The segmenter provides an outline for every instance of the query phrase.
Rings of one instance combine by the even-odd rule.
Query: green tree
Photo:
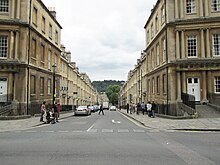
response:
[[[120,90],[120,86],[118,85],[110,85],[107,89],[106,93],[111,104],[112,102],[113,105],[117,105],[118,103],[118,94]]]

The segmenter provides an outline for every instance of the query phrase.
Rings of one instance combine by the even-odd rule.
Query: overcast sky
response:
[[[42,0],[47,7],[55,7],[57,14],[57,19],[63,28],[61,32],[61,42],[66,48],[66,50],[71,51],[72,57],[72,61],[74,61],[79,68],[80,72],[86,72],[92,81],[101,80],[127,80],[127,75],[129,70],[133,69],[137,60],[140,56],[141,50],[145,49],[145,35],[144,26],[150,14],[150,12],[157,0]]]

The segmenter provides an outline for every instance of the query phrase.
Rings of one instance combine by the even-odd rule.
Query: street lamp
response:
[[[55,92],[55,84],[56,84],[55,80],[56,76],[56,64],[55,64],[52,66],[53,70],[53,100],[52,104],[53,106],[51,107],[54,107],[56,95]]]

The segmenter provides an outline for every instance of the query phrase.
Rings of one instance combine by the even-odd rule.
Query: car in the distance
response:
[[[108,109],[111,111],[116,111],[117,110],[116,106],[112,106]]]
[[[80,106],[74,111],[74,115],[91,115],[91,111],[88,107],[87,109],[87,106]]]

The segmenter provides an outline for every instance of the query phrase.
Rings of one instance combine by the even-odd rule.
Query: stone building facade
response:
[[[142,87],[138,88],[142,91],[140,97],[142,101],[155,101],[158,105],[160,113],[171,115],[183,115],[184,111],[182,105],[184,93],[192,95],[195,97],[195,101],[199,103],[210,103],[215,105],[219,105],[220,91],[220,19],[220,5],[218,1],[196,0],[185,0],[181,1],[175,0],[158,0],[152,11],[150,16],[145,25],[146,37],[146,47],[143,53],[145,57],[143,59],[132,72],[139,69],[143,65],[145,65],[146,74],[142,74]],[[126,85],[130,84],[130,78],[129,78]],[[143,84],[145,88],[143,91]],[[128,99],[129,94],[128,92],[127,97]]]
[[[39,105],[45,100],[48,104],[52,104],[53,92],[53,66],[55,66],[55,92],[56,102],[63,98],[65,92],[67,93],[66,98],[60,101],[65,104],[71,104],[74,102],[68,100],[73,94],[74,85],[76,86],[76,79],[73,75],[69,76],[73,72],[76,76],[75,67],[71,64],[69,56],[72,54],[65,52],[66,56],[63,55],[60,41],[61,37],[61,26],[56,19],[56,13],[53,8],[47,8],[41,0],[0,0],[0,78],[0,100],[1,106],[5,106],[7,104],[12,102],[14,109],[14,114],[30,114],[39,113]],[[91,90],[92,94],[96,90]],[[69,82],[71,87],[68,88]]]

